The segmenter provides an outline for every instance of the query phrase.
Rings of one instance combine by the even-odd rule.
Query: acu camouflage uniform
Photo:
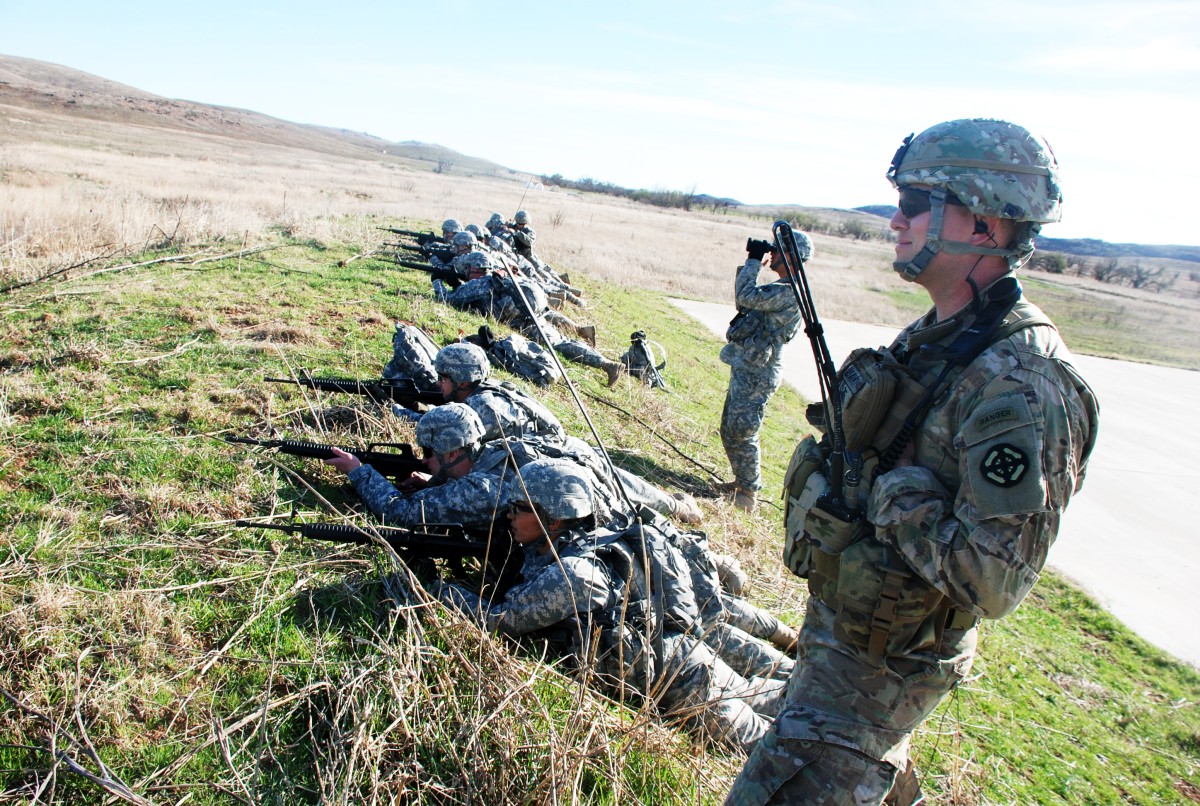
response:
[[[763,263],[750,258],[738,271],[735,282],[735,299],[739,314],[727,333],[728,342],[721,351],[720,359],[731,367],[730,381],[722,413],[720,435],[738,487],[748,491],[761,490],[758,432],[765,415],[767,403],[781,383],[782,347],[794,337],[800,321],[800,314],[793,291],[784,279],[758,286],[757,279]]]
[[[787,704],[737,780],[727,803],[806,802],[872,804],[882,803],[899,771],[908,770],[910,734],[969,672],[976,650],[978,618],[999,618],[1013,611],[1037,580],[1069,499],[1080,488],[1096,433],[1098,408],[1093,394],[1071,365],[1071,355],[1051,324],[1039,324],[1016,331],[985,349],[939,394],[913,437],[914,464],[885,471],[868,487],[866,533],[839,553],[822,552],[808,536],[821,534],[822,525],[809,519],[795,539],[811,551],[808,576],[811,591]],[[941,323],[933,311],[901,333],[891,351],[928,383],[945,367],[936,350],[950,345],[975,319],[969,308]],[[1020,303],[1014,313],[1041,314],[1029,303]],[[880,603],[890,596],[894,612],[885,614]]]
[[[653,610],[642,564],[627,553],[621,565],[629,575],[628,580],[602,557],[612,555],[599,549],[613,533],[575,528],[557,537],[550,553],[540,555],[534,547],[526,547],[521,583],[510,589],[500,603],[485,602],[476,593],[459,585],[442,585],[435,591],[442,601],[473,617],[485,629],[517,636],[549,630],[581,660],[595,657],[598,677],[620,691],[630,688],[645,696],[654,694],[663,713],[680,715],[714,741],[724,741],[747,750],[765,734],[771,716],[777,713],[786,685],[783,681],[743,677],[734,671],[693,634],[693,628],[667,620],[662,621],[661,642],[652,640],[649,649],[644,642],[646,612]],[[667,577],[667,586],[687,587],[687,577]],[[679,597],[689,591],[669,590],[666,594]],[[598,635],[598,646],[590,646],[593,635]],[[607,547],[610,553],[618,547],[612,542]]]
[[[663,529],[682,552],[693,571],[693,587],[701,598],[704,627],[703,638],[723,659],[741,673],[786,678],[792,668],[792,661],[776,650],[753,639],[770,640],[782,630],[782,623],[772,614],[721,590],[714,559],[704,532],[684,532],[667,523]],[[532,455],[549,455],[545,442],[558,442],[568,449],[573,460],[588,467],[592,474],[593,490],[607,490],[606,500],[611,511],[626,511],[607,465],[598,450],[575,438],[569,438],[555,416],[522,390],[485,382],[463,401],[477,413],[485,429],[484,441],[516,436],[511,449],[520,466],[531,460]],[[614,466],[617,476],[635,506],[668,516],[676,514],[679,500],[637,474]],[[490,466],[493,461],[482,457],[476,467]]]
[[[419,388],[428,390],[437,389],[438,377],[433,364],[438,348],[422,330],[411,324],[399,322],[395,325],[393,341],[393,355],[381,373],[385,379],[411,378]]]

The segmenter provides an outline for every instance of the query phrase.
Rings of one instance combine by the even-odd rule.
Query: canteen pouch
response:
[[[821,471],[824,465],[824,449],[813,436],[807,436],[796,446],[785,476],[783,495],[784,507],[785,540],[783,558],[786,567],[801,578],[807,578],[811,565],[811,548],[804,530],[807,513],[827,488],[827,482]]]

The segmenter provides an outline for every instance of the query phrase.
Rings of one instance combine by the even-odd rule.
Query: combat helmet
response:
[[[470,231],[463,230],[454,234],[452,241],[453,246],[457,249],[465,247],[466,252],[475,248],[477,244],[476,236]]]
[[[462,231],[463,227],[459,221],[455,219],[448,219],[443,222],[442,227],[443,235],[452,235],[455,233]]]
[[[570,520],[591,516],[594,511],[591,486],[582,469],[570,462],[560,459],[539,459],[524,465],[519,471],[519,480],[514,480],[508,499],[510,503],[527,501],[535,505],[548,517],[555,520]]]
[[[473,251],[456,258],[454,264],[455,271],[462,276],[469,277],[473,270],[478,269],[486,272],[493,268],[491,260],[487,254],[477,251]]]
[[[416,443],[423,448],[429,448],[437,454],[443,455],[459,449],[466,449],[470,452],[477,448],[486,432],[475,410],[461,403],[448,403],[432,409],[421,417],[416,426]]]
[[[995,119],[961,119],[938,124],[915,136],[909,135],[897,151],[886,176],[896,189],[912,185],[930,186],[931,219],[924,249],[910,261],[893,263],[896,271],[909,280],[915,279],[939,251],[955,254],[999,255],[1006,258],[1011,269],[1024,264],[1034,252],[1034,240],[1042,224],[1060,221],[1062,200],[1057,161],[1048,143],[1017,124]],[[1012,248],[988,248],[940,239],[947,195],[951,194],[974,214],[1018,221]]]
[[[503,218],[500,213],[496,212],[491,215],[486,224],[488,230],[494,234],[499,230],[503,230],[505,227],[505,223]]]
[[[454,384],[473,383],[485,380],[490,373],[490,363],[484,350],[476,345],[468,343],[453,343],[440,349],[434,358],[434,368],[438,375],[447,376]]]
[[[526,225],[529,221],[529,216],[526,210],[519,210],[514,217],[514,223],[521,225]]]

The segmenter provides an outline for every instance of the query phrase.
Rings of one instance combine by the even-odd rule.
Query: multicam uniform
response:
[[[839,792],[845,799],[828,802],[881,803],[899,770],[906,770],[911,733],[967,674],[975,656],[978,618],[999,618],[1014,610],[1036,581],[1071,495],[1080,488],[1096,431],[1098,409],[1093,394],[1071,366],[1071,355],[1051,325],[1040,324],[1021,329],[986,348],[938,395],[913,438],[914,462],[882,473],[870,487],[867,502],[868,533],[834,556],[811,546],[810,596],[787,705],[731,790],[727,803],[816,802],[820,793]],[[969,308],[941,323],[931,313],[902,332],[891,350],[928,384],[943,368],[937,349],[948,347],[975,319]],[[887,614],[884,599],[895,600],[894,615]],[[1038,313],[1026,303],[1021,310]]]
[[[635,624],[620,630],[627,602],[648,602],[644,571],[638,562],[629,563],[632,573],[628,592],[606,563],[597,556],[597,537],[604,534],[574,528],[557,537],[553,551],[544,555],[527,547],[522,572],[523,582],[510,589],[500,603],[489,603],[470,590],[458,585],[441,585],[436,592],[442,601],[474,617],[484,629],[518,636],[555,627],[580,657],[590,657],[584,643],[592,634],[591,624],[601,627],[601,647],[606,647],[606,636],[614,644],[633,638],[635,649],[645,651],[639,640],[643,627]],[[783,681],[741,677],[692,634],[665,623],[662,636],[662,663],[654,662],[655,673],[649,682],[641,672],[646,658],[639,650],[620,657],[616,652],[600,652],[596,669],[603,679],[623,680],[645,694],[661,681],[664,685],[658,705],[665,713],[680,712],[713,738],[749,749],[766,732],[769,717],[776,713],[786,685]]]
[[[786,281],[781,280],[758,286],[757,279],[763,263],[750,258],[738,271],[735,281],[735,301],[740,315],[727,334],[728,342],[721,351],[720,359],[731,367],[730,381],[722,413],[720,435],[738,487],[747,491],[756,491],[762,488],[758,435],[769,400],[781,383],[782,348],[796,333],[801,318],[794,293]]]

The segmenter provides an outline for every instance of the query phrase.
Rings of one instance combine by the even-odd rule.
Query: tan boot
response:
[[[788,625],[780,622],[778,627],[769,639],[771,643],[783,652],[789,654],[793,651],[798,640],[798,634],[797,630]]]
[[[732,500],[733,505],[739,509],[748,512],[754,512],[756,508],[756,497],[755,492],[741,487],[736,487],[733,493]]]
[[[735,596],[741,596],[745,590],[748,580],[748,576],[741,566],[737,558],[729,555],[713,553],[712,559],[716,569],[721,587],[727,592]]]
[[[618,361],[604,360],[600,367],[607,373],[608,379],[608,387],[611,388],[615,386],[622,376],[626,374],[626,368],[624,364]]]
[[[595,348],[596,344],[596,329],[595,325],[584,325],[577,328],[578,335],[586,341],[591,347]]]
[[[703,515],[694,497],[682,492],[671,494],[676,503],[672,514],[680,522],[687,525],[695,525],[701,523]]]

